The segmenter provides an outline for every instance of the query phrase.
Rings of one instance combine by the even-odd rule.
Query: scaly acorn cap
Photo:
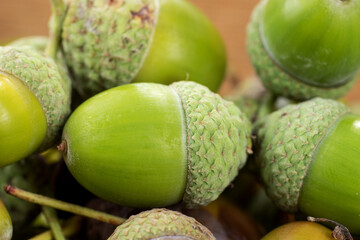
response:
[[[47,46],[49,43],[49,38],[45,36],[30,36],[26,37],[20,38],[9,43],[5,46],[18,47],[29,47],[43,53],[46,51]],[[65,61],[60,51],[57,55],[56,62],[63,68],[62,72],[63,71],[67,72],[67,69]]]
[[[63,143],[59,146],[64,152],[65,161],[71,173],[83,186],[98,196],[121,205],[137,207],[163,207],[183,201],[184,205],[189,208],[207,204],[216,199],[235,177],[239,169],[243,167],[251,147],[251,124],[245,115],[231,102],[224,100],[217,94],[213,93],[206,87],[194,82],[183,81],[174,83],[169,86],[151,83],[139,83],[125,85],[107,90],[87,100],[73,112],[66,124],[63,133]]]
[[[74,86],[82,96],[87,98],[101,91],[120,85],[132,82],[154,82],[166,84],[186,78],[192,81],[196,81],[207,86],[214,92],[218,89],[224,76],[226,65],[226,51],[220,36],[208,19],[189,2],[182,0],[134,0],[130,1],[114,0],[109,1],[99,0],[76,0],[69,2],[62,28],[61,47],[70,71],[74,79]]]
[[[289,105],[271,114],[258,123],[256,129],[258,152],[256,157],[259,165],[262,178],[266,186],[266,190],[268,194],[280,209],[290,212],[296,212],[298,209],[298,205],[300,193],[304,180],[319,144],[324,138],[329,130],[339,118],[350,111],[348,107],[337,101],[317,98],[295,105]]]
[[[306,100],[315,97],[331,98],[334,99],[341,97],[351,89],[357,79],[356,75],[347,82],[342,85],[329,87],[320,87],[307,84],[297,79],[282,69],[272,60],[267,52],[261,39],[260,30],[260,21],[262,17],[262,12],[267,0],[262,0],[256,7],[253,12],[250,22],[247,29],[247,49],[252,63],[257,73],[261,79],[265,87],[276,95],[284,96],[296,100]]]
[[[247,156],[247,152],[251,150],[251,124],[245,115],[231,102],[222,99],[219,95],[212,92],[206,87],[193,82],[182,81],[171,84],[170,87],[174,89],[180,97],[185,111],[187,128],[188,170],[188,179],[184,201],[188,208],[192,208],[201,205],[206,205],[217,198],[236,176],[238,172],[245,164]]]
[[[117,227],[113,234],[107,240],[145,240],[155,239],[163,237],[182,237],[187,239],[200,240],[216,240],[213,235],[208,229],[193,218],[182,214],[178,212],[165,209],[154,209],[149,211],[145,211],[131,217],[121,225]]]
[[[84,88],[93,93],[122,84],[131,82],[139,70],[143,62],[154,32],[158,11],[159,2],[154,0],[114,1],[92,0],[94,1],[76,0],[69,3],[68,10],[63,24],[62,43],[67,63],[71,68],[75,75],[74,79],[76,87],[83,96],[84,94]]]
[[[45,139],[38,150],[40,151],[45,150],[51,146],[54,145],[60,134],[61,128],[70,112],[71,83],[70,80],[66,74],[51,58],[47,57],[39,52],[35,51],[28,47],[0,47],[0,73],[4,75],[14,77],[22,81],[36,97],[42,106],[47,122],[47,130]]]
[[[42,36],[28,36],[30,37],[25,37],[17,39],[12,42],[8,43],[7,46],[18,47],[24,47],[28,46],[40,52],[44,52],[48,43],[48,37]]]

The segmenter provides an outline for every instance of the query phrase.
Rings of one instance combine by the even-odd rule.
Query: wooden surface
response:
[[[216,26],[223,38],[227,47],[228,53],[228,71],[234,75],[238,81],[254,74],[253,68],[251,66],[245,47],[245,38],[246,26],[250,18],[251,12],[258,0],[190,0],[204,12]],[[50,0],[0,0],[0,42],[11,40],[22,36],[35,35],[48,35],[48,20],[50,16]],[[346,97],[348,99],[355,100],[360,100],[360,81]],[[220,92],[225,93],[229,91],[233,88],[235,81],[227,79],[224,84]]]

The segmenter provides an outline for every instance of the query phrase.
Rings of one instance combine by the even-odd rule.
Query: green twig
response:
[[[52,233],[53,237],[54,235],[55,240],[65,240],[65,238],[58,220],[55,209],[45,206],[43,206],[42,209],[43,212],[51,229]]]
[[[44,196],[25,191],[10,185],[4,187],[5,192],[9,194],[27,201],[30,202],[50,207],[64,211],[70,212],[75,214],[95,219],[101,221],[115,225],[119,225],[123,223],[125,219],[109,214],[91,209],[73,204],[65,202]]]
[[[79,231],[81,227],[81,223],[82,217],[78,216],[74,216],[66,221],[65,222],[62,226],[62,231],[65,237],[69,237],[73,235]],[[52,234],[51,230],[49,230],[44,232],[29,239],[30,240],[52,240]]]
[[[57,54],[60,42],[61,35],[63,22],[66,14],[66,6],[63,0],[51,0],[51,4],[52,14],[50,21],[50,37],[46,50],[45,49],[46,54],[54,59],[56,59]]]

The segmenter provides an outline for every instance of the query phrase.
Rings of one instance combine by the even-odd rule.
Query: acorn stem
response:
[[[40,195],[25,191],[14,186],[6,185],[4,188],[5,192],[11,195],[24,200],[41,205],[51,207],[56,209],[73,213],[79,215],[94,219],[115,225],[119,225],[123,223],[125,219],[109,214],[91,209],[73,204],[65,202],[48,197]]]
[[[78,216],[74,216],[67,220],[65,222],[62,226],[62,231],[65,237],[69,237],[76,233],[80,230],[81,225],[82,217]],[[52,240],[53,238],[52,231],[50,230],[48,230],[33,237],[28,240]]]
[[[335,221],[324,218],[316,218],[309,216],[307,218],[308,221],[313,222],[323,222],[335,224],[336,226],[333,231],[332,233],[332,237],[335,239],[340,240],[353,240],[353,238],[350,233],[350,231],[346,227],[339,223],[335,222]]]
[[[57,146],[58,151],[63,152],[61,153],[65,154],[67,149],[66,146],[66,141],[64,140],[60,143],[61,144]]]
[[[64,18],[65,18],[66,6],[63,0],[51,0],[51,4],[52,14],[50,21],[50,23],[52,26],[50,32],[50,37],[45,53],[49,56],[54,59],[56,59],[57,54],[60,42],[60,38],[62,30],[62,26]]]
[[[43,206],[42,209],[43,212],[50,227],[55,240],[65,240],[65,238],[58,220],[55,209],[45,206]]]

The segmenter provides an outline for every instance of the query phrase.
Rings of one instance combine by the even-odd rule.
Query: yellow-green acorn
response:
[[[360,21],[360,0],[304,0],[300,2],[296,0],[262,0],[254,11],[251,22],[248,27],[247,47],[252,62],[264,85],[275,94],[298,100],[303,100],[315,97],[338,98],[350,90],[357,77],[360,67],[360,29],[356,23]]]
[[[303,221],[296,221],[298,222],[293,222],[285,224],[273,230],[264,236],[261,240],[311,240],[315,239],[320,240],[336,240],[332,236],[332,231],[329,229],[318,223]]]
[[[71,85],[70,80],[62,69],[58,67],[54,60],[29,47],[12,47],[0,47],[0,166],[10,164],[23,158],[35,152],[44,150],[55,144],[56,141],[60,134],[61,128],[70,112],[70,97]]]
[[[171,205],[182,201],[189,208],[207,204],[217,198],[235,177],[239,169],[245,164],[247,153],[251,147],[251,124],[244,114],[231,102],[224,100],[204,86],[190,81],[175,82],[169,86],[152,83],[137,83],[120,86],[103,92],[87,100],[73,112],[66,124],[63,133],[63,141],[59,148],[64,151],[65,160],[71,173],[83,186],[100,197],[122,205],[136,207],[161,207]]]
[[[68,2],[68,7],[62,27],[61,46],[69,68],[74,77],[74,85],[81,95],[88,97],[106,89],[131,82],[154,82],[166,84],[187,78],[192,81],[197,81],[215,91],[219,88],[224,76],[226,65],[226,51],[221,37],[209,20],[196,8],[186,0],[134,0],[130,1],[118,0],[77,0]]]
[[[3,203],[0,198],[0,239],[3,240],[10,240],[12,237],[13,231],[12,222],[8,211]]]
[[[130,217],[129,219],[119,226],[116,229],[112,235],[107,240],[158,240],[162,239],[167,240],[175,239],[182,240],[215,240],[215,238],[211,232],[204,226],[194,219],[178,212],[165,209],[153,209],[153,210],[141,212],[141,213]]]
[[[331,219],[346,226],[353,233],[360,234],[360,116],[354,114],[343,104],[334,100],[317,98],[295,105],[289,105],[271,114],[258,123],[256,128],[257,142],[257,162],[260,168],[262,179],[266,186],[267,192],[278,207],[285,211],[294,212],[300,211],[311,216]]]

